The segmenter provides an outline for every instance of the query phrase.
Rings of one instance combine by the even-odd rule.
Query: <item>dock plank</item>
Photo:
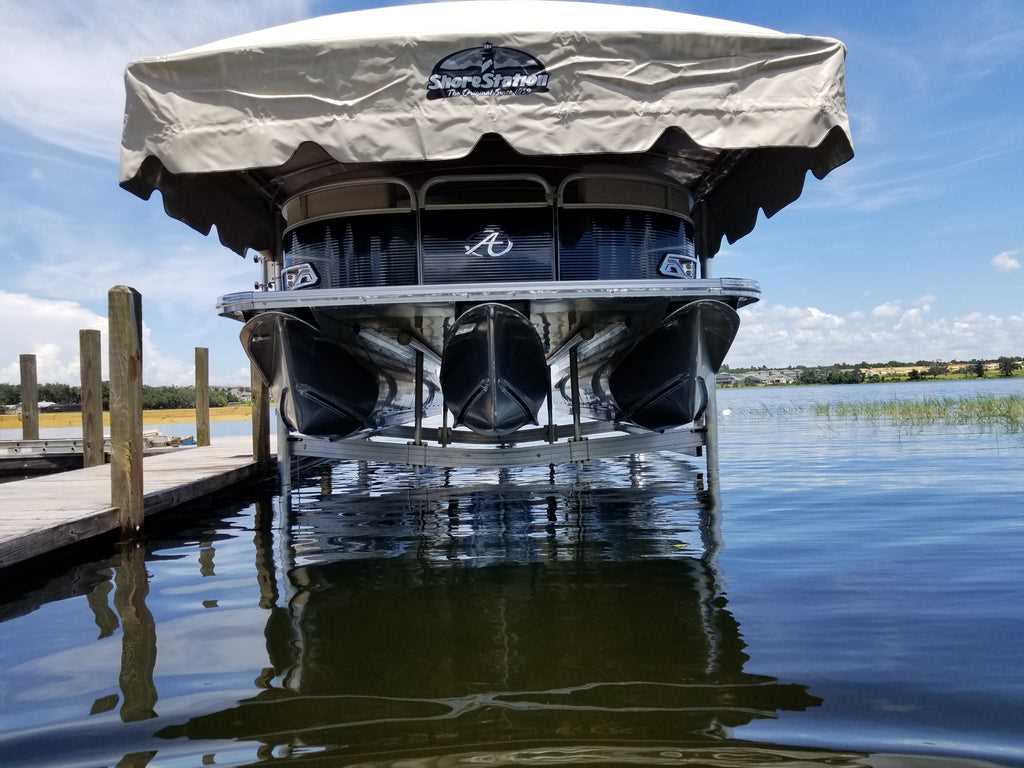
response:
[[[0,484],[0,569],[118,528],[117,509],[111,505],[110,464]],[[250,437],[218,439],[210,446],[145,457],[144,462],[144,484],[145,514],[149,517],[232,486],[256,479],[262,468],[252,460]]]

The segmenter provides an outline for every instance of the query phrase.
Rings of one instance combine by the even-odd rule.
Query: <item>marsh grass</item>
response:
[[[820,417],[877,422],[882,421],[896,425],[916,427],[936,424],[955,425],[983,425],[999,427],[1015,433],[1024,429],[1024,396],[1016,395],[1000,396],[982,395],[977,397],[955,398],[896,399],[884,401],[867,401],[836,403],[817,403],[811,406],[815,415]]]

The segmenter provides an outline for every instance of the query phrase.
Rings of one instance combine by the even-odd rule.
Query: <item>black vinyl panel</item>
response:
[[[501,209],[499,210],[422,210],[421,215],[423,262],[423,280],[424,284],[540,280],[551,280],[553,273],[554,247],[551,207]]]
[[[351,216],[318,221],[296,227],[284,237],[285,267],[302,263],[312,264],[320,278],[317,288],[373,287],[417,284],[416,249],[416,222],[414,212]]]
[[[667,214],[633,210],[582,209],[561,209],[559,221],[559,278],[563,280],[636,279],[654,279],[662,277],[657,270],[667,252],[694,258],[695,252],[692,228],[686,220]]]

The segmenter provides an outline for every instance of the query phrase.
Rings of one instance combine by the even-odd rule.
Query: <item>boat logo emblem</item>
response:
[[[495,46],[488,42],[482,46],[466,49],[447,55],[435,65],[427,82],[427,99],[435,99],[482,94],[509,96],[522,96],[534,93],[547,92],[550,76],[542,62],[531,54],[517,49]]]
[[[512,240],[500,229],[493,227],[488,227],[467,239],[465,246],[465,255],[472,255],[496,257],[503,256],[510,252],[514,244]]]
[[[697,275],[697,260],[693,257],[673,253],[669,253],[664,256],[659,266],[658,271],[662,276],[685,279],[696,279]]]
[[[313,266],[307,263],[300,263],[288,267],[282,270],[281,274],[284,284],[285,290],[293,290],[308,287],[315,285],[319,282],[319,276]]]

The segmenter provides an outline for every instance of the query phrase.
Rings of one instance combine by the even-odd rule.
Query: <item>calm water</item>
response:
[[[175,766],[248,764],[445,766],[530,764],[787,765],[944,765],[969,758],[1024,766],[1024,436],[975,427],[910,429],[781,413],[800,402],[1024,390],[1020,381],[722,391],[722,506],[715,510],[703,493],[700,461],[659,453],[575,468],[415,473],[377,464],[308,468],[288,504],[270,496],[249,498],[152,529],[146,547],[90,551],[46,578],[22,571],[0,583],[0,765]]]

